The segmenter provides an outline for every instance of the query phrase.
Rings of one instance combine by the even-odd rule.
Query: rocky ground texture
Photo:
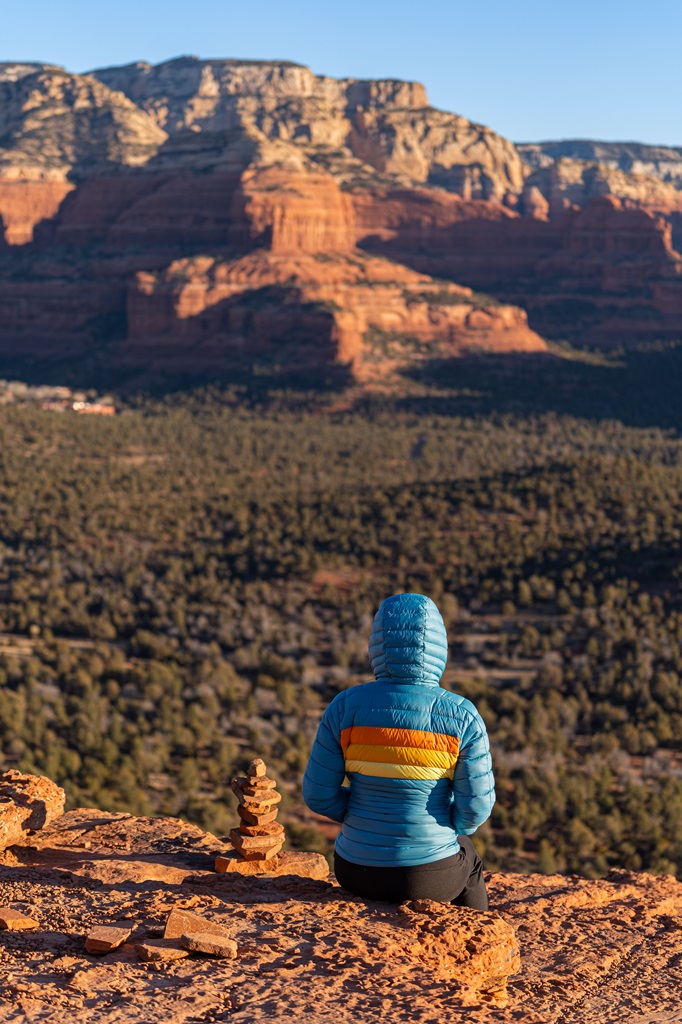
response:
[[[400,1022],[478,1021],[482,1024],[672,1024],[682,1021],[682,884],[672,878],[614,872],[602,882],[558,876],[488,875],[491,909],[487,914],[419,900],[398,907],[351,898],[329,877],[301,878],[296,852],[288,854],[288,874],[250,878],[213,871],[215,856],[225,850],[226,842],[176,819],[148,819],[81,809],[61,815],[5,850],[0,867],[0,1021],[187,1022],[231,1021],[239,1024],[296,1019],[347,1024],[383,1019]]]

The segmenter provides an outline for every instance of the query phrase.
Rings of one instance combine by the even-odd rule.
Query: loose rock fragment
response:
[[[251,761],[247,770],[247,776],[252,777],[261,777],[266,776],[266,767],[265,763],[260,757]]]
[[[163,935],[164,939],[175,939],[187,935],[197,933],[221,936],[225,938],[231,938],[230,930],[221,924],[204,918],[180,907],[176,907],[169,913]]]
[[[38,921],[10,908],[0,908],[0,930],[15,931],[21,931],[35,929],[41,926]]]
[[[101,954],[113,951],[125,943],[131,934],[131,929],[128,927],[114,926],[96,926],[89,933],[86,939],[85,945],[87,952],[95,954]]]
[[[181,937],[181,943],[186,950],[212,956],[230,959],[234,959],[237,955],[238,949],[237,942],[230,938],[206,932],[195,932]]]
[[[145,962],[173,961],[185,958],[189,955],[187,950],[177,945],[176,940],[162,939],[149,939],[139,943],[135,944],[135,950],[139,958]]]

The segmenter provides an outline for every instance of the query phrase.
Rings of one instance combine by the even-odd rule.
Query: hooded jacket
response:
[[[495,801],[494,782],[486,727],[472,702],[439,686],[447,658],[447,637],[444,622],[434,602],[420,594],[401,594],[384,600],[375,616],[368,651],[376,680],[339,693],[324,711],[303,779],[303,798],[310,809],[343,824],[335,848],[344,859],[357,864],[391,867],[427,864],[458,853],[458,834],[471,835],[489,816]]]

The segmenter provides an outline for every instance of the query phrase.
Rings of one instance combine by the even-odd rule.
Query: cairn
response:
[[[236,777],[232,783],[232,789],[239,801],[238,811],[240,818],[240,826],[230,831],[230,839],[235,850],[246,861],[267,861],[277,856],[282,848],[285,838],[284,827],[276,821],[278,810],[276,805],[281,801],[281,794],[277,792],[275,781],[267,777],[265,762],[258,758],[251,761],[248,767],[246,777]]]

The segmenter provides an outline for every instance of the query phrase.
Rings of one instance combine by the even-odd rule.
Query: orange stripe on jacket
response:
[[[460,738],[444,734],[411,729],[378,727],[372,726],[353,726],[342,730],[340,740],[344,753],[351,744],[397,747],[409,747],[421,749],[449,752],[456,757],[459,752]]]
[[[345,761],[360,761],[366,763],[380,763],[424,766],[449,770],[453,769],[457,763],[458,755],[450,751],[430,750],[420,747],[381,746],[373,744],[359,744],[352,742],[345,752]]]

